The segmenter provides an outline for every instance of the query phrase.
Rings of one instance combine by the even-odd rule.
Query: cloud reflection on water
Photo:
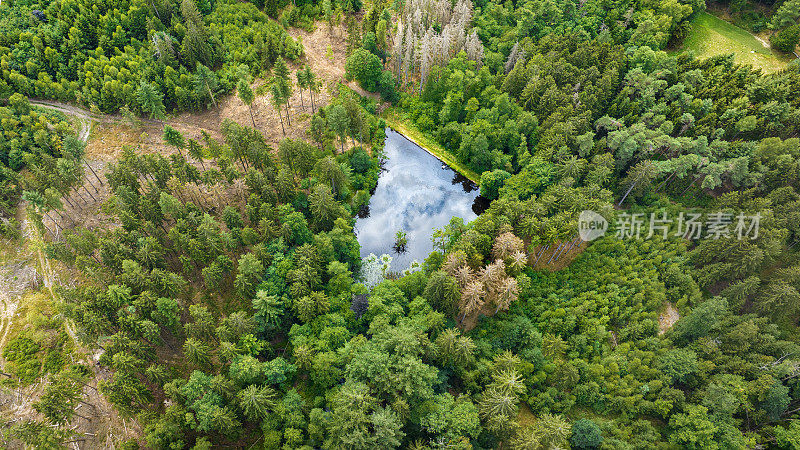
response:
[[[433,249],[431,238],[434,228],[440,228],[449,223],[451,217],[458,216],[468,222],[477,217],[473,207],[481,204],[480,199],[476,202],[479,192],[472,183],[462,177],[433,156],[395,131],[388,129],[385,146],[386,160],[375,191],[369,203],[369,216],[357,219],[356,230],[363,258],[373,252],[377,255],[385,253],[393,256],[392,270],[399,271],[408,268],[413,260],[423,261]],[[404,254],[396,254],[392,248],[395,233],[400,228],[407,233],[408,243]]]

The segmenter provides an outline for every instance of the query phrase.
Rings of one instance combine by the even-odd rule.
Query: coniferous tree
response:
[[[165,108],[163,102],[163,96],[152,84],[148,83],[143,80],[139,85],[136,91],[136,96],[139,106],[143,111],[148,113],[151,119],[163,120],[165,117]]]
[[[217,76],[208,67],[198,62],[194,78],[194,85],[195,93],[198,98],[209,98],[216,109],[217,105],[214,94],[214,91],[217,87]],[[191,0],[185,0],[184,3],[187,1],[193,1]]]
[[[254,94],[248,83],[244,80],[240,80],[240,81],[237,85],[237,92],[240,99],[247,105],[253,127],[256,128],[252,108],[252,104],[254,100]]]

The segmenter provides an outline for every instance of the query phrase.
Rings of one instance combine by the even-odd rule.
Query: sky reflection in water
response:
[[[393,257],[391,270],[400,271],[408,268],[413,260],[422,262],[433,249],[431,238],[434,228],[442,228],[455,216],[463,218],[466,223],[477,217],[476,213],[482,212],[483,202],[475,185],[399,133],[387,128],[387,138],[385,144],[386,161],[375,192],[371,198],[367,217],[359,217],[356,222],[356,234],[361,247],[361,256],[365,257],[371,253],[378,255],[386,253]],[[395,234],[400,228],[407,233],[408,242],[405,253],[399,254],[394,251]]]

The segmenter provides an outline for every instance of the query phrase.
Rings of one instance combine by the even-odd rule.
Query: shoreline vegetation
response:
[[[394,108],[389,108],[382,113],[381,116],[390,128],[399,133],[412,142],[431,154],[451,168],[479,186],[480,175],[468,168],[457,160],[455,156],[419,129],[407,119],[403,118],[401,113]]]

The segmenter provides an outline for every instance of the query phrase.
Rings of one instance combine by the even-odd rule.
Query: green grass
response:
[[[382,113],[381,116],[391,128],[400,133],[413,142],[430,153],[456,171],[477,184],[479,184],[480,175],[470,169],[458,161],[456,157],[433,139],[420,130],[398,110],[394,108],[389,108]]]
[[[691,19],[692,29],[684,40],[683,45],[676,51],[690,50],[694,51],[697,57],[704,58],[726,54],[733,54],[737,64],[749,64],[756,68],[760,68],[765,72],[774,72],[782,70],[795,57],[777,52],[764,46],[756,37],[745,30],[706,12],[700,12]]]

